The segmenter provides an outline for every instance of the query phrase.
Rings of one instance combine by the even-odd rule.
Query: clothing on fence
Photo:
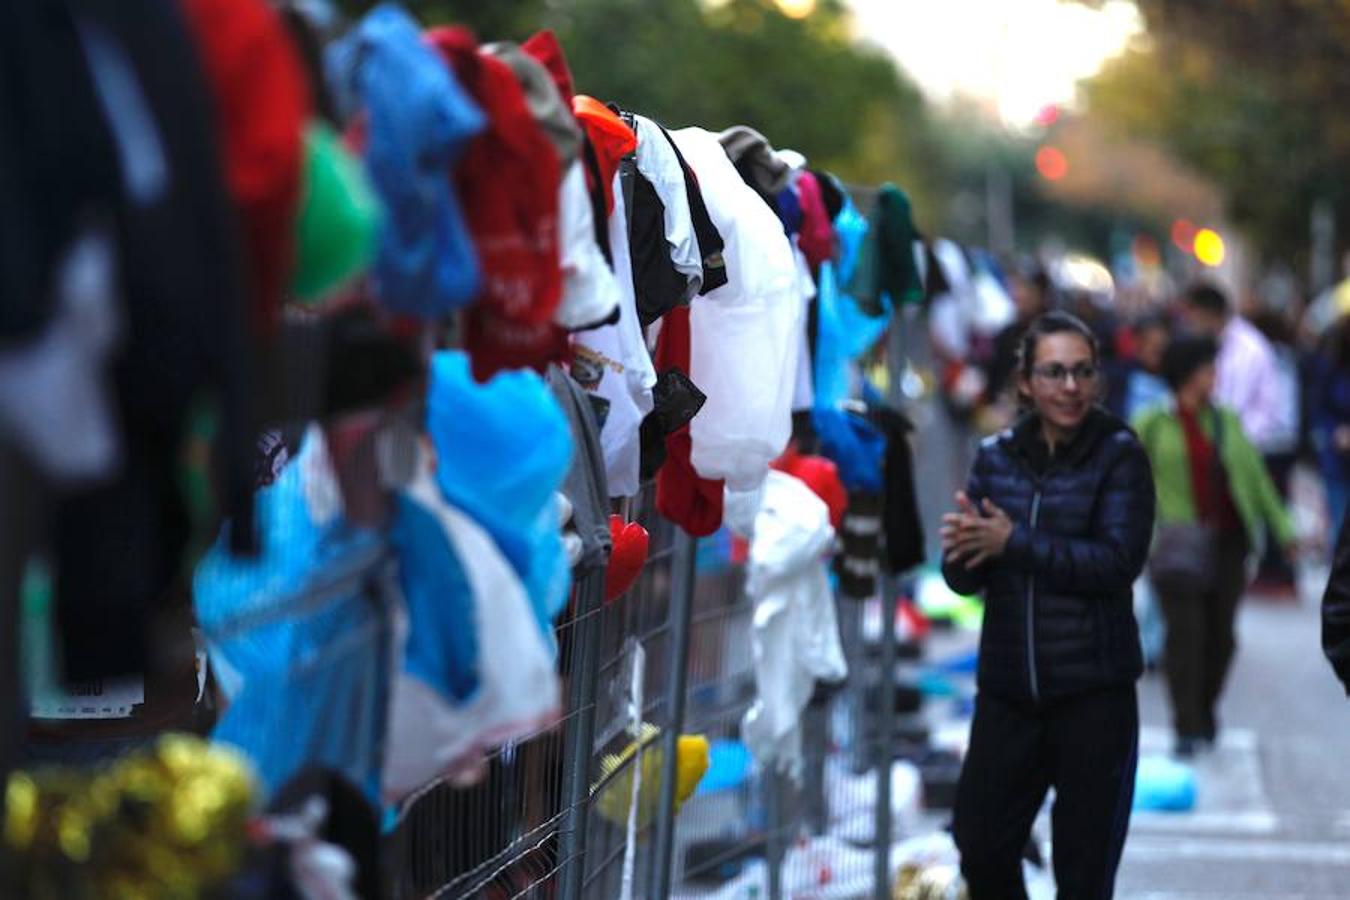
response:
[[[915,299],[914,228],[903,192],[887,190],[872,229],[835,178],[750,128],[668,130],[655,118],[578,93],[556,35],[483,45],[464,27],[426,28],[402,7],[385,2],[343,28],[306,4],[275,11],[264,0],[64,1],[38,15],[24,6],[0,18],[0,442],[49,483],[40,518],[53,526],[31,555],[48,561],[64,681],[155,675],[158,633],[187,590],[204,645],[198,671],[173,683],[220,742],[243,751],[280,807],[257,824],[277,831],[272,866],[303,882],[321,834],[340,844],[309,800],[346,802],[335,788],[284,786],[318,768],[355,787],[371,807],[348,813],[354,868],[335,862],[329,889],[368,888],[377,867],[362,851],[379,804],[405,804],[433,783],[513,778],[529,813],[489,826],[494,834],[539,827],[543,853],[566,841],[563,800],[564,755],[530,746],[562,716],[594,717],[601,624],[662,613],[694,550],[669,536],[714,537],[727,525],[749,538],[746,591],[755,604],[756,695],[741,732],[765,767],[800,772],[803,712],[817,684],[846,676],[829,570],[840,535],[843,592],[871,596],[882,568],[908,569],[921,545],[906,424],[897,412],[841,412],[862,388],[856,365],[892,322],[869,318],[843,287],[864,266],[896,305]],[[788,454],[793,413],[814,409],[826,458]],[[697,781],[687,760],[704,738],[679,734],[681,800]],[[656,771],[642,796],[647,819],[662,788]],[[633,521],[611,520],[613,501],[634,499]]]

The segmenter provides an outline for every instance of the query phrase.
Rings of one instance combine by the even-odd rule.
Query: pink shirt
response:
[[[1282,410],[1282,373],[1273,347],[1265,337],[1245,319],[1234,315],[1220,335],[1215,397],[1220,404],[1234,410],[1238,415],[1248,438],[1263,454],[1280,450],[1288,411]]]

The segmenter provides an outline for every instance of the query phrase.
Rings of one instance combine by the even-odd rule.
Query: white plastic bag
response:
[[[753,638],[757,700],[745,716],[742,732],[747,747],[762,767],[774,766],[794,779],[800,777],[801,759],[800,717],[814,690],[815,681],[841,681],[848,672],[839,636],[834,599],[825,569],[825,556],[835,540],[827,506],[803,482],[783,472],[768,472],[750,543],[746,591],[754,603]]]
[[[691,422],[692,464],[701,477],[726,480],[730,490],[746,490],[762,482],[770,462],[784,451],[791,432],[791,411],[805,311],[792,247],[775,214],[738,174],[715,135],[697,127],[677,131],[673,138],[700,181],[711,219],[723,237],[729,282],[695,301],[691,307],[691,378],[708,397],[704,406]]]
[[[445,502],[426,465],[421,465],[404,497],[430,516],[431,523],[442,529],[447,551],[462,567],[471,595],[476,648],[473,661],[478,683],[470,696],[457,704],[443,689],[399,668],[391,700],[382,790],[389,801],[398,800],[432,780],[441,776],[461,777],[476,770],[483,752],[503,742],[531,734],[555,720],[559,712],[559,687],[551,653],[542,636],[520,579],[486,532],[467,516]]]

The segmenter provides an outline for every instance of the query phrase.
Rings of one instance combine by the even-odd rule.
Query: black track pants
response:
[[[1026,896],[1021,859],[1036,817],[1051,787],[1056,791],[1052,817],[1054,870],[1061,900],[1110,900],[1128,828],[1138,757],[1139,718],[1135,687],[1131,685],[1033,706],[1018,705],[983,692],[977,699],[970,747],[959,784],[953,832],[972,900],[1024,900]]]

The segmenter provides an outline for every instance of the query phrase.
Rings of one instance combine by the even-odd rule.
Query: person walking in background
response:
[[[954,809],[954,837],[961,854],[961,868],[973,900],[1026,896],[1020,858],[1046,794],[1053,787],[1053,866],[1061,897],[1111,898],[1129,820],[1137,764],[1138,710],[1135,684],[1142,671],[1138,632],[1131,608],[1131,586],[1145,563],[1153,527],[1154,495],[1147,456],[1126,423],[1098,406],[1100,354],[1093,334],[1083,322],[1065,313],[1049,313],[1034,321],[1023,336],[1016,376],[1026,413],[1013,428],[983,442],[956,510],[942,520],[943,574],[953,591],[985,596],[974,723]]]
[[[1350,500],[1350,315],[1342,315],[1333,325],[1321,350],[1311,363],[1308,405],[1312,438],[1325,488],[1332,533],[1340,535],[1347,505]]]
[[[1279,408],[1284,398],[1280,394],[1281,374],[1274,348],[1255,326],[1235,313],[1227,295],[1215,285],[1202,282],[1190,287],[1183,299],[1181,310],[1184,321],[1193,331],[1213,339],[1218,347],[1214,396],[1220,404],[1236,413],[1250,442],[1264,455],[1268,446],[1277,450],[1286,430],[1285,413]]]
[[[1170,329],[1168,319],[1163,314],[1150,314],[1140,318],[1133,326],[1134,360],[1126,375],[1125,398],[1122,411],[1125,419],[1131,421],[1146,409],[1165,402],[1170,395],[1162,373],[1162,358],[1169,341]]]
[[[1177,756],[1188,757],[1217,738],[1218,726],[1215,712],[1236,648],[1234,629],[1237,607],[1247,582],[1246,557],[1260,546],[1267,528],[1281,545],[1293,553],[1294,532],[1288,515],[1263,463],[1235,412],[1214,403],[1218,348],[1208,336],[1176,337],[1164,353],[1163,374],[1173,394],[1170,404],[1143,413],[1134,424],[1151,460],[1156,487],[1159,528],[1149,572],[1160,598],[1167,632],[1164,662],[1173,708]]]
[[[1264,309],[1252,316],[1252,324],[1269,343],[1275,358],[1277,403],[1275,424],[1261,449],[1266,466],[1283,502],[1289,505],[1292,474],[1299,458],[1303,423],[1303,404],[1299,354],[1295,346],[1295,327],[1286,315],[1275,309]],[[1267,542],[1252,590],[1260,595],[1294,597],[1296,590],[1296,575],[1292,560],[1276,542]]]
[[[1049,274],[1039,264],[1033,264],[1013,273],[1010,284],[1016,316],[1012,322],[1002,328],[995,337],[988,369],[986,394],[988,403],[997,403],[1002,400],[1015,379],[1021,339],[1032,322],[1050,309],[1054,290]]]
[[[1162,313],[1142,316],[1133,326],[1134,359],[1125,377],[1123,415],[1126,421],[1133,421],[1145,411],[1166,402],[1171,395],[1162,376],[1162,358],[1170,339],[1169,321]],[[1166,630],[1155,588],[1145,571],[1134,585],[1134,610],[1139,626],[1145,665],[1151,672],[1161,664],[1165,641]]]

